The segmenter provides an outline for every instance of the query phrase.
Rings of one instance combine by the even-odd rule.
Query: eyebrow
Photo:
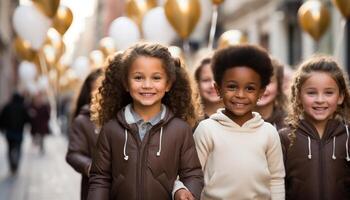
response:
[[[258,83],[253,82],[250,82],[246,83],[246,85],[257,85]],[[237,85],[237,81],[232,80],[228,80],[228,81],[225,82],[228,83],[236,83]]]

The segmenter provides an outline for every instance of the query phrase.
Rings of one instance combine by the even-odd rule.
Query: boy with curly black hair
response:
[[[225,108],[220,109],[208,119],[202,121],[196,129],[194,134],[196,146],[199,157],[204,173],[204,177],[205,185],[201,196],[201,200],[216,199],[284,199],[285,194],[284,187],[284,180],[285,172],[283,164],[283,159],[280,140],[277,131],[271,124],[264,122],[260,114],[253,111],[259,98],[263,95],[265,89],[268,84],[273,73],[273,68],[268,54],[262,48],[252,45],[239,45],[230,47],[217,51],[213,58],[212,64],[216,86],[218,92],[223,101]]]

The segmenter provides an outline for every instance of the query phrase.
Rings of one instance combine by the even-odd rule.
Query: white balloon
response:
[[[83,56],[80,56],[76,58],[73,63],[72,68],[75,74],[80,80],[84,80],[90,72],[90,66],[89,59],[87,57]]]
[[[124,50],[128,48],[131,45],[139,41],[140,39],[140,33],[137,24],[129,18],[127,17],[119,17],[112,21],[112,22],[109,28],[109,36],[113,38],[114,39],[117,50]]]
[[[209,32],[212,14],[212,5],[211,1],[207,0],[200,0],[201,10],[202,11],[201,14],[200,18],[193,32],[190,36],[191,41],[192,40],[201,41],[207,41],[209,36],[208,34]]]
[[[143,19],[142,26],[144,37],[146,40],[154,42],[158,42],[165,45],[168,45],[176,38],[177,34],[168,21],[165,15],[164,8],[162,7],[159,7],[152,9],[148,12],[146,14]]]
[[[35,80],[37,74],[37,70],[35,64],[32,63],[27,61],[22,61],[19,66],[18,73],[20,81],[24,83],[27,83]]]
[[[44,42],[46,38],[47,31],[51,26],[52,22],[49,18],[44,15],[32,5],[20,5],[15,9],[13,17],[13,22],[14,28],[17,34],[22,38],[30,43],[32,48],[36,50],[40,49]]]

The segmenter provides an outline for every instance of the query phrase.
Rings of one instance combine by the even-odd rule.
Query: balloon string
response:
[[[50,82],[47,87],[45,87],[49,102],[51,110],[50,114],[50,118],[52,123],[52,130],[55,135],[58,135],[60,132],[60,128],[58,124],[57,113],[57,105],[54,93],[51,89],[51,87]],[[39,57],[40,67],[45,77],[46,76],[48,79],[48,68],[46,64],[45,60],[41,51],[39,51],[38,54]]]
[[[346,25],[346,20],[343,18],[342,17],[340,31],[340,35],[341,36],[337,37],[336,41],[336,45],[334,51],[334,57],[338,58],[340,57],[341,45],[342,42],[344,38],[345,27]]]
[[[215,34],[216,30],[218,14],[218,5],[213,5],[212,19],[211,24],[209,40],[208,45],[208,49],[213,49],[213,46]]]

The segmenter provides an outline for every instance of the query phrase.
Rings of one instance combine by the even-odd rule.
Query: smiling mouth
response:
[[[155,93],[140,93],[141,96],[147,97],[151,97],[155,95]]]
[[[322,112],[327,110],[329,108],[325,107],[312,107],[313,110],[317,112]]]
[[[247,105],[243,103],[233,103],[234,106],[240,108],[242,108]]]

